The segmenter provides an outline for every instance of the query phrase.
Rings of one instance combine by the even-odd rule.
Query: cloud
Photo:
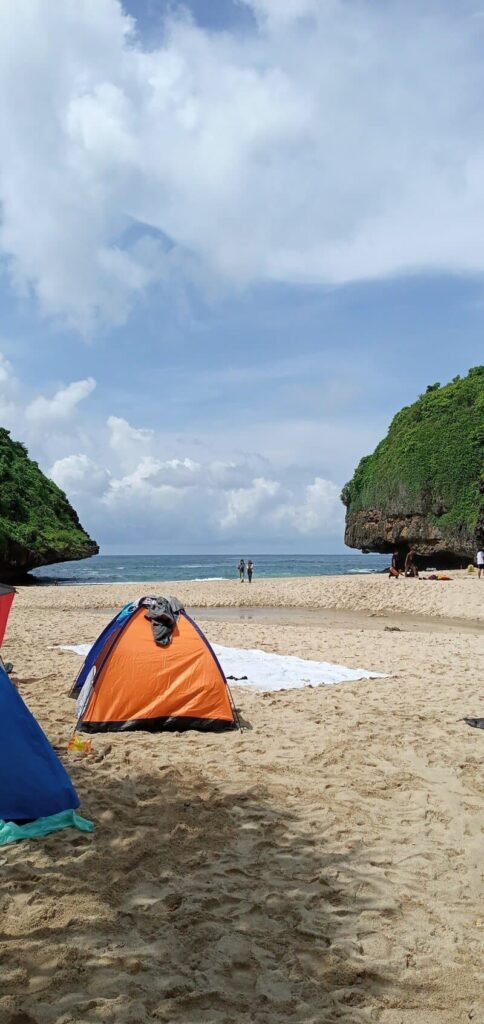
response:
[[[135,469],[141,456],[150,449],[154,436],[154,431],[150,429],[141,429],[132,427],[125,418],[110,415],[107,420],[107,424],[109,435],[109,446],[116,455],[121,466],[129,470]]]
[[[60,450],[81,442],[87,438],[77,413],[79,404],[88,398],[97,385],[92,377],[76,381],[58,389],[51,398],[41,395],[32,395],[32,388],[16,376],[14,368],[4,354],[0,352],[0,418],[1,426],[11,431],[13,435],[29,445],[38,444],[48,461],[60,455]]]
[[[72,500],[80,496],[100,496],[104,494],[109,483],[110,474],[107,469],[98,465],[85,454],[74,454],[55,461],[47,473],[61,489],[69,493]]]
[[[169,495],[174,488],[183,490],[199,482],[197,477],[203,467],[189,458],[179,459],[171,459],[163,462],[151,456],[143,456],[134,470],[122,477],[111,481],[109,490],[105,496],[106,503],[111,505],[118,503],[124,496],[150,498],[156,497],[159,491],[162,496]]]
[[[334,7],[332,0],[282,0],[242,0],[246,5],[251,8],[256,17],[262,24],[267,23],[272,27],[280,25],[284,25],[297,19],[314,15],[324,6],[329,11],[330,5]]]
[[[254,479],[249,486],[229,491],[226,497],[226,506],[220,518],[221,529],[232,528],[248,520],[261,517],[272,510],[280,490],[280,483],[260,477]]]
[[[96,382],[92,377],[82,380],[76,381],[57,391],[51,400],[41,396],[36,398],[25,408],[25,415],[28,420],[37,424],[60,423],[70,419],[75,412],[78,404],[89,396],[96,387]]]
[[[218,458],[212,458],[204,471],[205,481],[216,490],[227,491],[237,491],[245,481],[260,477],[261,473],[270,471],[272,467],[268,459],[259,454],[244,455],[238,454],[236,458],[229,460]]]
[[[18,384],[11,364],[4,355],[0,352],[0,415],[1,425],[8,428],[15,422],[16,406],[16,400]]]
[[[220,518],[221,529],[247,528],[250,524],[256,533],[257,528],[278,538],[290,535],[331,534],[342,530],[343,514],[340,498],[340,488],[332,481],[317,477],[312,482],[301,488],[285,483],[260,477],[253,480],[249,486],[229,491],[226,496],[224,510]]]
[[[2,353],[0,353],[0,385],[3,389],[6,386],[11,384],[13,377],[13,369],[10,363]]]
[[[83,522],[90,523],[102,542],[110,542],[155,544],[171,542],[175,544],[237,541],[242,536],[256,540],[260,537],[269,538],[271,542],[286,541],[295,543],[298,537],[335,535],[341,531],[342,509],[339,499],[340,488],[333,482],[319,478],[307,481],[302,487],[297,479],[291,483],[290,474],[279,479],[253,475],[258,459],[227,462],[215,459],[197,462],[189,457],[161,460],[149,455],[143,455],[133,470],[122,475],[117,474],[114,466],[95,461],[84,454],[75,454],[58,460],[50,467],[49,474],[75,502]],[[108,445],[103,456],[109,461],[110,450]],[[245,481],[241,486],[233,487],[234,480]]]
[[[278,520],[285,523],[286,527],[291,523],[299,533],[304,535],[318,533],[325,531],[331,533],[342,531],[344,516],[340,497],[341,489],[332,481],[317,477],[312,483],[305,487],[303,502],[294,501],[276,511]]]
[[[162,44],[144,50],[118,0],[62,0],[18,0],[0,5],[0,198],[2,209],[0,248],[16,289],[35,294],[44,313],[64,319],[82,329],[124,322],[133,303],[153,284],[164,290],[168,302],[186,280],[217,280],[232,289],[266,281],[333,284],[424,270],[480,274],[484,272],[484,148],[479,98],[484,85],[481,55],[484,28],[468,0],[456,5],[336,0],[249,0],[256,17],[252,34],[214,33],[195,25],[181,8],[167,19]]]
[[[272,445],[263,456],[256,449],[261,436],[267,438],[267,428],[253,423],[243,431],[248,451],[239,450],[239,433],[216,428],[199,442],[168,430],[151,428],[108,413],[98,405],[78,413],[78,406],[92,394],[96,382],[90,377],[65,385],[50,398],[33,394],[23,381],[15,377],[15,369],[0,352],[0,399],[15,383],[10,422],[14,438],[26,442],[32,457],[39,461],[40,466],[68,495],[86,528],[101,544],[142,546],[156,550],[163,546],[238,544],[242,538],[249,544],[282,544],[294,548],[309,537],[318,546],[326,538],[342,536],[343,509],[339,500],[340,483],[315,474],[314,465],[291,464],[290,440],[298,446],[298,431],[280,422],[272,428]],[[320,441],[312,422],[308,429],[318,449]],[[333,447],[338,444],[336,435],[330,439]]]
[[[341,535],[343,511],[339,497],[340,489],[334,482],[317,477],[301,488],[297,482],[261,477],[246,477],[245,486],[228,488],[225,481],[216,483],[211,463],[198,464],[189,459],[161,462],[147,455],[133,472],[120,478],[110,476],[96,506],[91,504],[91,514],[97,517],[101,508],[108,511],[110,535],[123,540],[136,540],[139,530],[145,542],[151,540],[178,543],[189,541],[236,542],[241,536],[253,539],[266,538],[272,543],[286,540],[294,545],[298,538]],[[238,465],[238,477],[243,479],[246,466]]]

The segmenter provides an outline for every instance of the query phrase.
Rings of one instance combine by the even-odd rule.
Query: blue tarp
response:
[[[78,808],[80,801],[67,773],[36,720],[27,707],[2,666],[0,664],[0,820],[29,821]]]

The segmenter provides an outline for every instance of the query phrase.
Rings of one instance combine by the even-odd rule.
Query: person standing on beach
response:
[[[416,551],[412,548],[408,553],[405,560],[405,577],[418,577],[419,573],[416,558]]]
[[[481,576],[481,572],[484,572],[484,550],[480,549],[477,553],[476,559],[478,571],[478,578],[482,577]]]
[[[240,581],[243,582],[245,578],[245,562],[243,558],[241,558],[238,565],[238,569],[240,578]]]
[[[252,579],[253,572],[254,566],[253,561],[249,558],[247,565],[247,575],[249,583],[251,583]]]

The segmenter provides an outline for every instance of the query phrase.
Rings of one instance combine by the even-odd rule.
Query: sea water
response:
[[[80,561],[73,561],[46,566],[33,571],[31,575],[41,582],[69,585],[169,581],[222,580],[238,579],[237,567],[241,554],[225,555],[99,555]],[[249,551],[243,558],[252,557],[255,565],[254,582],[259,578],[340,575],[381,572],[389,563],[389,555],[352,553],[319,555],[251,555]]]

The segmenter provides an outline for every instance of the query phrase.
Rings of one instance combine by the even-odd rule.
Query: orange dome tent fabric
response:
[[[147,608],[135,604],[126,606],[106,628],[89,653],[74,685],[73,694],[78,693],[78,729],[88,733],[131,730],[162,731],[184,731],[190,729],[221,731],[238,727],[237,717],[225,676],[209,643],[194,621],[182,610],[179,615],[169,645],[161,647],[155,643],[150,623],[145,617]]]

